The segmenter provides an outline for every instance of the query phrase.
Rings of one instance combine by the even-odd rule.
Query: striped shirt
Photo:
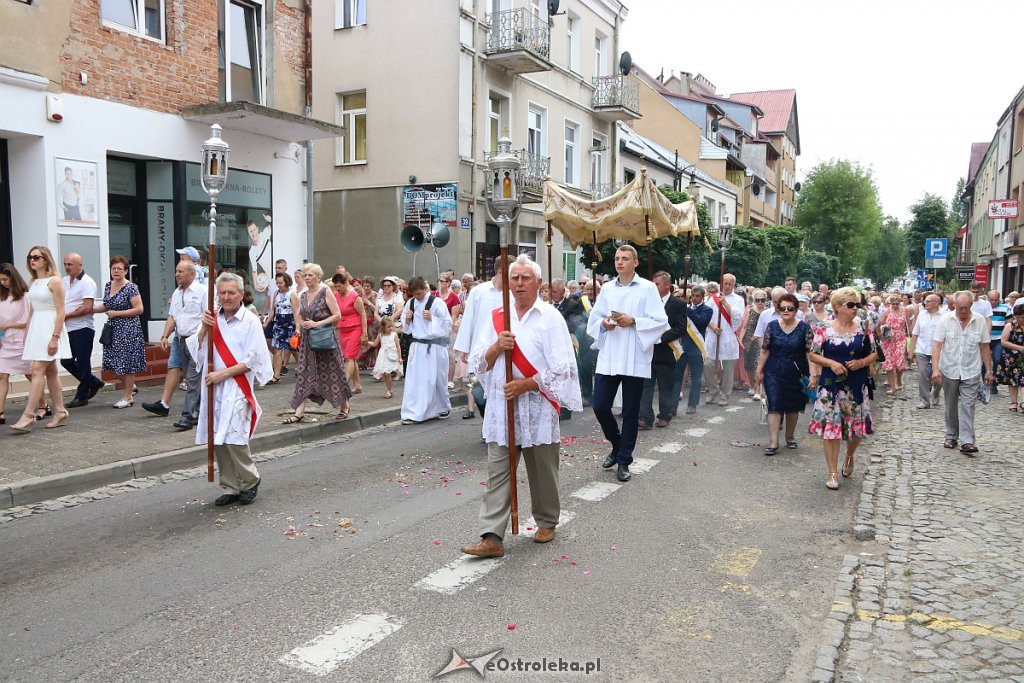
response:
[[[1010,307],[1004,302],[992,307],[991,326],[991,341],[999,341],[1006,324],[1006,320],[1011,314]]]

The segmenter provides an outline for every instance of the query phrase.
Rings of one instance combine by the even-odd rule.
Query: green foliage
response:
[[[951,238],[953,234],[951,227],[946,203],[942,198],[932,194],[926,194],[923,198],[910,207],[912,218],[906,226],[904,233],[904,241],[907,259],[913,268],[924,268],[924,249],[925,241],[930,238]]]
[[[954,232],[967,222],[968,216],[968,206],[967,202],[961,199],[965,186],[965,177],[958,178],[957,184],[949,204],[949,219],[950,227]]]
[[[849,160],[832,160],[820,164],[812,169],[803,183],[795,212],[795,223],[804,229],[807,248],[836,255],[840,262],[840,275],[844,277],[864,265],[869,245],[873,242],[880,228],[882,213],[872,172]]]
[[[894,279],[903,275],[907,267],[907,257],[903,231],[901,230],[898,219],[887,216],[876,238],[870,246],[862,273],[879,287],[886,287]]]
[[[765,280],[766,283],[783,283],[787,276],[796,276],[798,268],[798,260],[800,256],[803,243],[803,232],[797,228],[778,226],[770,226],[762,229],[768,238],[771,251],[771,258]]]
[[[685,258],[688,238],[684,236],[659,238],[652,243],[652,258],[654,271],[664,270],[672,275],[674,279],[681,280],[685,274]],[[691,273],[701,273],[706,270],[709,258],[703,237],[690,238],[691,266]],[[616,248],[612,239],[598,245],[598,250],[601,255],[601,259],[596,268],[596,272],[606,277],[612,277],[616,275],[614,267],[614,255]],[[659,190],[674,204],[690,201],[687,193],[674,191],[666,185]],[[638,272],[644,277],[648,276],[646,245],[633,244],[637,249],[640,262]],[[706,205],[697,203],[698,225],[703,233],[710,224]],[[584,243],[581,250],[584,262],[589,264],[593,259],[593,244]]]
[[[739,284],[760,285],[765,283],[771,260],[772,247],[766,229],[747,226],[735,226],[732,245],[726,254],[726,272],[734,274]],[[721,253],[715,246],[709,262],[702,274],[708,280],[717,282],[721,274]]]
[[[815,289],[822,283],[828,284],[830,288],[834,287],[839,281],[840,262],[838,257],[828,255],[823,252],[811,250],[804,250],[799,253],[796,270],[797,281],[810,281]],[[778,284],[784,280],[777,280]]]

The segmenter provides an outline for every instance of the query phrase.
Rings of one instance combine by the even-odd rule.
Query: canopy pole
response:
[[[652,247],[653,241],[651,237],[650,228],[649,215],[645,212],[645,227],[646,235],[647,257],[649,279],[653,281],[654,270],[653,269],[653,249]]]
[[[551,222],[547,220],[547,229],[545,241],[547,249],[548,282],[549,290],[550,288],[553,277],[552,262],[552,245],[553,239]]]
[[[596,235],[596,231],[592,231],[592,236],[594,252],[594,257],[591,263],[594,277],[597,277],[596,269],[598,265],[601,260],[601,257],[598,248],[598,244]]]
[[[692,233],[687,233],[686,254],[684,258],[684,283],[683,287],[684,297],[684,302],[688,304],[689,303],[688,282],[690,274],[691,260],[692,256],[691,255]]]

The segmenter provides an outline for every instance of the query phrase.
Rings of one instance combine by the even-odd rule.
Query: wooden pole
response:
[[[506,400],[507,425],[511,510],[511,533],[516,536],[519,532],[517,485],[517,452],[515,432],[515,400]],[[503,270],[502,285],[503,323],[505,330],[511,331],[510,291],[509,286],[508,243],[504,242],[501,247],[500,256],[500,266]],[[512,356],[511,352],[504,352],[504,358],[506,383],[513,381]]]
[[[648,277],[649,280],[653,280],[653,276],[654,272],[653,267],[653,241],[651,238],[649,220],[649,215],[645,213],[645,221],[646,241],[647,251]]]
[[[214,196],[211,200],[210,219],[210,241],[208,247],[208,309],[214,316],[218,315],[214,309],[214,290],[216,286],[215,248],[216,230],[216,200]],[[207,388],[207,470],[208,482],[214,482],[214,399],[215,385],[211,384]],[[212,328],[207,336],[207,374],[214,371],[214,346],[213,339],[214,331]]]
[[[548,284],[550,288],[553,277],[552,262],[552,246],[553,238],[551,222],[547,221],[546,243],[547,249]]]
[[[684,296],[684,302],[689,305],[688,286],[688,280],[690,275],[691,261],[691,253],[692,233],[688,233],[687,236],[686,258],[684,260],[684,284],[683,288]]]
[[[722,314],[723,301],[722,290],[722,280],[724,279],[725,263],[725,250],[720,248],[721,256],[721,261],[718,298],[719,300],[718,308],[719,318],[719,331],[716,336],[715,353],[716,372],[718,372],[720,338],[721,338],[723,329],[724,317]]]

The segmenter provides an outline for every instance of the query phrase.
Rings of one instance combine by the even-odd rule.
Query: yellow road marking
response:
[[[748,577],[761,556],[762,550],[755,548],[741,548],[737,550],[717,554],[713,563],[713,570],[732,576],[741,577]]]
[[[720,592],[725,592],[729,590],[744,592],[750,592],[750,586],[743,584],[734,584],[728,581],[721,587]]]
[[[670,616],[667,620],[667,624],[671,627],[674,632],[682,636],[689,638],[701,639],[709,641],[713,640],[714,635],[710,632],[701,630],[696,627],[697,616],[687,614],[682,611],[678,611]],[[673,640],[677,640],[674,636]]]
[[[974,636],[989,637],[1004,640],[1020,641],[1024,635],[1022,631],[999,626],[993,626],[979,622],[967,622],[950,617],[929,615],[917,612],[913,612],[908,615],[898,614],[884,614],[877,612],[863,609],[856,612],[858,619],[862,621],[881,621],[891,623],[902,624],[909,620],[930,629],[939,630],[959,630]],[[851,606],[848,601],[833,601],[833,611],[849,611],[841,608]]]

